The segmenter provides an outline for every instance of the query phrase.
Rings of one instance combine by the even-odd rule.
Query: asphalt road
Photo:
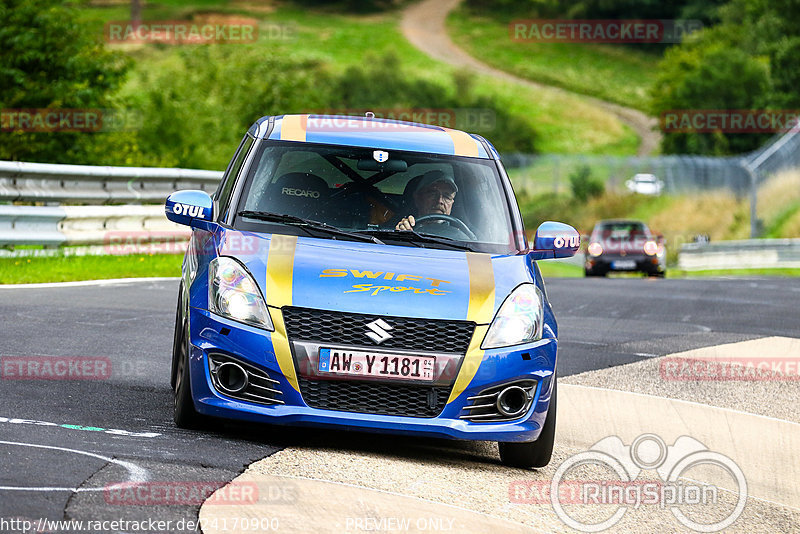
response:
[[[248,464],[271,454],[288,442],[304,442],[309,432],[226,422],[206,433],[177,430],[172,424],[169,371],[177,280],[95,286],[0,290],[0,312],[3,316],[0,358],[48,356],[77,357],[109,365],[96,370],[97,380],[16,380],[5,371],[0,386],[0,523],[11,518],[110,520],[124,519],[195,520],[200,503],[164,506],[133,503],[107,489],[109,485],[144,479],[193,485],[202,481],[218,486],[237,476]],[[548,282],[548,293],[558,318],[560,330],[559,372],[562,376],[698,347],[771,335],[799,336],[796,306],[800,285],[793,279],[732,279],[656,280],[626,279],[554,279]]]

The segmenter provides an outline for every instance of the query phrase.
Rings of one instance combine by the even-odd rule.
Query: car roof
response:
[[[399,150],[492,159],[500,159],[496,151],[483,137],[458,130],[437,126],[383,118],[337,115],[305,115],[285,115],[261,118],[251,126],[249,133],[255,137],[267,139],[371,148],[387,150]]]

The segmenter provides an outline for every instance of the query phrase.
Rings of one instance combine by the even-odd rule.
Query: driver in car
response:
[[[450,216],[456,194],[458,189],[453,179],[437,169],[423,174],[421,179],[413,194],[417,217],[432,215],[441,215]],[[394,229],[410,231],[416,224],[415,216],[410,214],[399,221]],[[432,221],[432,223],[440,223],[443,221]]]

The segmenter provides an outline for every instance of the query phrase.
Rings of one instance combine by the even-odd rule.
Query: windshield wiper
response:
[[[385,238],[412,243],[424,248],[424,243],[432,243],[444,245],[459,250],[473,251],[473,248],[450,238],[428,234],[421,234],[413,230],[409,231],[405,230],[385,229],[375,229],[359,231],[359,233],[366,234],[373,236],[381,236]]]
[[[378,244],[385,244],[375,236],[343,230],[322,222],[310,220],[295,216],[262,211],[245,210],[238,212],[238,216],[256,219],[267,222],[271,222],[288,225],[300,228],[311,234],[313,230],[333,235],[338,235],[351,238],[359,241],[370,242]]]

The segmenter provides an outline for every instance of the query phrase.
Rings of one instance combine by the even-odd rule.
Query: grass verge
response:
[[[671,279],[678,279],[723,276],[765,276],[788,277],[800,277],[800,268],[751,269],[739,269],[692,271],[685,271],[675,268],[668,268],[666,276]],[[544,278],[573,278],[584,277],[583,269],[579,266],[562,262],[546,261],[539,261],[538,264]],[[640,273],[616,273],[609,276],[613,278],[642,278]]]
[[[571,278],[584,276],[583,268],[577,265],[566,263],[562,261],[554,261],[538,261],[537,263],[543,276],[546,278],[556,277],[560,278],[565,277]]]
[[[182,255],[158,254],[151,255],[95,256],[68,256],[21,258],[0,258],[0,280],[5,284],[40,283],[144,277],[180,277]],[[754,269],[690,271],[668,269],[667,278],[685,278],[715,276],[800,276],[800,268],[795,269]],[[544,278],[575,278],[584,276],[582,267],[559,261],[540,261],[538,264]]]
[[[648,106],[648,92],[655,80],[655,64],[661,55],[625,47],[603,44],[557,43],[544,43],[517,41],[511,40],[507,21],[469,14],[463,7],[451,13],[447,22],[450,35],[457,44],[486,63],[524,78],[646,111]]]
[[[66,256],[21,258],[0,258],[0,281],[4,284],[38,283],[140,277],[179,277],[181,272],[182,255],[174,254],[157,254],[155,255],[142,255]]]
[[[249,3],[232,4],[222,1],[196,1],[178,4],[154,4],[143,11],[144,20],[190,19],[194,16],[211,12],[244,14],[261,20],[262,34],[252,50],[320,60],[332,72],[343,72],[350,66],[383,60],[389,52],[400,58],[403,69],[413,73],[418,77],[441,83],[457,95],[459,90],[453,78],[454,69],[427,56],[412,46],[402,35],[399,28],[400,11],[366,15],[346,15],[295,6],[289,3],[274,5],[271,10],[248,9]],[[546,153],[634,154],[639,144],[637,135],[613,115],[586,102],[580,97],[553,90],[529,91],[516,84],[486,76],[475,76],[471,88],[475,95],[488,97],[500,103],[510,113],[527,121],[537,133],[536,151]],[[137,47],[122,47],[135,61],[135,67],[119,96],[129,98],[141,92],[141,88],[156,72],[172,70],[181,46],[146,45]],[[101,35],[106,21],[125,20],[128,16],[127,6],[89,6],[81,8],[81,19]],[[269,39],[269,30],[272,24],[290,28],[288,39]],[[505,124],[494,124],[491,130],[477,131],[491,140],[493,132],[505,128]],[[402,108],[428,108],[431,104],[424,102],[404,102]],[[285,108],[285,112],[312,111]],[[224,115],[226,110],[220,108],[219,113]],[[220,46],[239,46],[234,43]]]

